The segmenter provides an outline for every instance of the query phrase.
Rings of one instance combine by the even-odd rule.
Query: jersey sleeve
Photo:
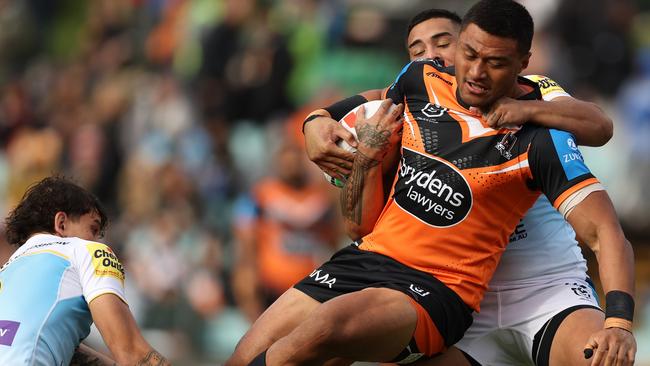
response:
[[[553,129],[540,129],[529,146],[528,159],[533,179],[533,186],[543,192],[556,209],[571,195],[588,186],[599,183],[585,164],[584,159],[577,146],[573,135],[567,132]]]
[[[527,75],[524,77],[538,84],[542,95],[543,100],[550,101],[556,98],[565,96],[566,98],[571,96],[556,82],[548,77],[541,75]]]
[[[99,296],[108,293],[114,294],[126,303],[126,299],[124,291],[124,282],[125,278],[124,269],[118,258],[107,244],[87,241],[75,253],[75,263],[79,273],[83,296],[88,304]]]
[[[431,65],[437,69],[441,68],[438,63],[431,59],[422,59],[418,60],[412,61],[405,65],[397,76],[395,80],[387,89],[384,94],[384,98],[391,98],[394,104],[403,103],[406,96],[406,90],[415,83],[420,84],[421,83],[424,65]]]

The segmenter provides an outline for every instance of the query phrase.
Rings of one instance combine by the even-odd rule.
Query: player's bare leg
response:
[[[321,304],[302,292],[293,288],[291,288],[282,295],[257,319],[249,330],[239,342],[233,354],[226,362],[224,366],[246,366],[259,354],[268,348],[277,340],[287,335],[303,321],[316,308]]]
[[[603,328],[604,320],[604,316],[603,312],[595,309],[588,308],[584,308],[575,311],[568,315],[561,323],[553,339],[550,354],[549,363],[551,366],[570,365],[590,365],[592,360],[585,360],[583,351],[585,345],[592,334]]]
[[[472,366],[467,359],[460,350],[452,346],[448,350],[432,359],[418,362],[414,363],[413,366]]]
[[[408,296],[398,291],[382,288],[371,288],[337,297],[321,305],[303,322],[287,336],[279,340],[270,347],[266,355],[267,365],[273,366],[310,365],[320,365],[338,356],[351,360],[384,361],[394,358],[408,345],[416,328],[417,314]]]

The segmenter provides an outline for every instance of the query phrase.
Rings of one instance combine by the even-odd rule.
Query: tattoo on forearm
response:
[[[111,363],[109,364],[104,362],[97,357],[93,355],[89,355],[84,353],[80,350],[76,349],[70,362],[69,366],[119,366],[115,363]]]
[[[357,134],[359,141],[374,149],[385,151],[389,146],[389,139],[391,135],[391,131],[378,129],[375,125],[365,124],[358,126]]]
[[[171,366],[171,363],[155,350],[152,350],[142,359],[135,366]]]
[[[364,179],[366,171],[379,164],[379,162],[366,156],[358,151],[355,157],[351,173],[342,189],[341,196],[340,195],[342,209],[344,217],[358,225],[361,223],[362,211],[363,207],[362,200],[363,195]]]

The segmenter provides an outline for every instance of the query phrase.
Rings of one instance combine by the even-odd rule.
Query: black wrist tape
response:
[[[324,109],[330,113],[331,118],[337,121],[341,119],[349,112],[353,109],[369,101],[364,97],[360,95],[356,95],[335,103],[325,108]]]
[[[632,296],[626,292],[614,290],[607,293],[606,296],[606,310],[605,312],[606,318],[613,317],[625,319],[631,321],[633,320],[634,310],[634,300]]]
[[[302,127],[302,131],[304,135],[304,129],[306,124],[311,121],[319,117],[327,117],[321,114],[314,114],[309,116],[303,121]]]

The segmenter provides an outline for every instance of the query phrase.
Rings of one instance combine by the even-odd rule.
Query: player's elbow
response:
[[[599,141],[601,146],[605,145],[613,136],[614,130],[613,126],[613,122],[609,117],[605,116],[604,117],[602,122],[601,120],[600,129],[600,134],[601,140]]]
[[[600,107],[593,103],[590,103],[595,111],[594,119],[590,123],[596,128],[596,132],[594,135],[594,139],[591,145],[597,147],[605,145],[613,136],[614,130],[613,123],[612,119],[603,112]]]

